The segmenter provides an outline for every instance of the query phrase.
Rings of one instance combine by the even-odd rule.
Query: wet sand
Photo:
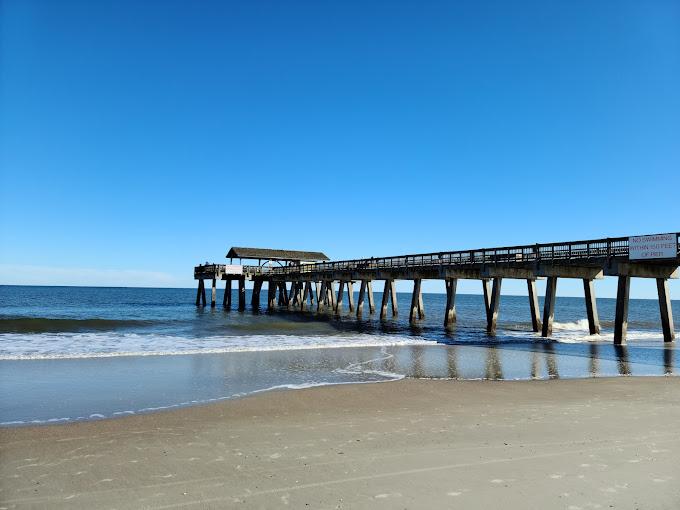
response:
[[[110,420],[41,427],[0,429],[0,508],[337,508],[453,508],[564,509],[616,508],[667,509],[680,507],[680,377],[622,377],[608,379],[533,381],[484,381],[406,380],[388,383],[346,385],[267,393],[212,405]]]

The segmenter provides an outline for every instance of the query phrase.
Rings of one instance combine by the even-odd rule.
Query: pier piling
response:
[[[614,344],[619,345],[625,343],[627,334],[629,301],[630,281],[630,277],[626,275],[620,275],[618,278],[618,282],[616,308],[614,335]]]
[[[548,337],[552,335],[555,303],[556,299],[557,277],[555,276],[550,276],[547,280],[544,302],[544,312],[542,328],[542,337]]]
[[[314,282],[316,294],[317,312],[320,312],[323,308],[323,294],[325,291],[324,285],[325,287],[324,281],[318,282]]]
[[[201,278],[198,282],[197,292],[196,299],[196,306],[200,306],[201,304],[201,295],[204,284],[204,282]]]
[[[254,284],[251,299],[251,306],[255,309],[260,308],[260,298],[261,290],[263,283],[263,279],[258,279],[254,281]]]
[[[449,278],[445,280],[447,300],[446,301],[446,307],[444,320],[444,324],[445,328],[449,328],[455,323],[457,319],[456,314],[455,302],[457,286],[457,279],[453,278]]]
[[[308,300],[311,298],[313,302],[313,297],[311,285],[311,282],[305,281],[300,306],[301,311],[303,311],[307,308]]]
[[[496,331],[500,300],[501,290],[502,278],[494,278],[493,283],[493,288],[491,298],[490,308],[490,312],[488,316],[487,329],[487,333],[490,335],[495,335]]]
[[[490,279],[482,279],[483,292],[483,296],[486,315],[487,323],[488,324],[490,319],[491,301],[491,283]]]
[[[373,291],[372,282],[371,280],[367,280],[366,285],[367,298],[369,309],[369,313],[371,314],[375,313],[375,303]]]
[[[409,317],[409,321],[412,323],[416,321],[424,318],[424,308],[423,304],[422,295],[421,285],[422,279],[416,278],[414,281],[414,285],[412,297]]]
[[[223,299],[223,307],[225,308],[229,308],[231,307],[232,297],[231,295],[232,291],[232,282],[231,278],[227,278],[225,281],[225,289]]]
[[[335,312],[337,313],[339,312],[341,307],[342,307],[343,297],[345,282],[342,280],[340,280],[338,285],[337,298],[336,297]]]
[[[347,283],[347,287],[348,305],[349,312],[354,312],[355,308],[354,295],[353,286],[354,282],[350,280],[345,283]]]
[[[268,280],[268,290],[267,297],[268,295],[267,305],[269,310],[273,310],[276,305],[276,295],[277,285],[272,280]],[[231,285],[229,282],[229,288]]]
[[[583,279],[584,291],[589,328],[589,332],[591,335],[600,334],[600,325],[594,287],[594,280],[590,279]]]
[[[357,316],[360,317],[363,313],[363,308],[367,285],[367,280],[361,280],[360,289],[357,303],[356,308]]]
[[[674,340],[675,336],[671,303],[667,279],[663,278],[656,278],[659,302],[663,336],[665,342],[671,342]]]
[[[532,328],[533,332],[537,332],[541,331],[542,325],[540,318],[539,306],[538,301],[538,297],[536,291],[536,281],[532,279],[528,279],[527,281],[529,301],[531,318],[532,324]]]
[[[385,319],[387,315],[387,310],[389,302],[390,292],[390,287],[392,280],[386,279],[384,283],[384,288],[382,297],[381,301],[380,318]]]
[[[239,292],[238,301],[238,307],[239,311],[245,310],[246,303],[246,299],[245,278],[241,276],[238,280],[238,294]]]

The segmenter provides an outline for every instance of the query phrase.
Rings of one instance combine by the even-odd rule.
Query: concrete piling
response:
[[[246,304],[246,299],[245,278],[241,276],[238,280],[238,307],[239,311],[245,310]]]
[[[614,335],[614,344],[619,345],[625,343],[627,334],[629,301],[630,281],[630,277],[626,275],[622,275],[618,277],[618,282],[616,308]]]
[[[502,279],[497,277],[493,279],[493,286],[490,305],[490,313],[488,314],[487,329],[487,333],[490,335],[495,335],[496,331],[500,300]]]
[[[446,306],[444,318],[444,328],[451,328],[457,319],[456,314],[455,302],[457,286],[457,278],[447,278],[445,281],[447,300],[446,298]]]
[[[589,332],[591,335],[600,334],[600,325],[594,287],[594,279],[583,279],[584,291],[587,315],[589,327]]]
[[[417,320],[423,319],[425,315],[424,314],[424,308],[422,298],[422,294],[421,285],[422,279],[416,278],[414,281],[414,285],[412,297],[409,317],[409,321],[413,323]]]
[[[531,318],[532,324],[532,328],[533,332],[537,332],[541,331],[542,325],[540,318],[539,306],[538,301],[538,297],[536,291],[536,281],[532,279],[528,279],[527,281],[529,301]]]
[[[550,276],[547,280],[544,304],[544,312],[542,328],[542,337],[546,338],[552,335],[555,303],[556,299],[557,277],[555,276]]]
[[[659,302],[663,336],[665,342],[672,342],[675,338],[674,326],[673,321],[672,308],[667,279],[663,278],[656,278]]]

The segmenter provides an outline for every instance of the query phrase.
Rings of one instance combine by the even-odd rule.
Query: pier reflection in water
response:
[[[388,350],[394,355],[381,361],[380,370],[418,378],[483,379],[494,380],[545,379],[646,375],[671,375],[679,373],[675,363],[675,347],[671,345],[613,345],[608,343],[564,344],[546,342],[531,344],[451,345],[415,346],[392,348]]]

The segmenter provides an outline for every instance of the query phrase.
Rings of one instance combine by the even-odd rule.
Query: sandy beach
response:
[[[675,377],[624,378],[519,382],[406,380],[388,383],[344,385],[268,393],[212,405],[110,420],[28,428],[0,429],[1,456],[0,471],[2,508],[331,508],[563,508],[572,510],[595,508],[679,508],[680,492],[677,479],[680,466],[680,379]]]

